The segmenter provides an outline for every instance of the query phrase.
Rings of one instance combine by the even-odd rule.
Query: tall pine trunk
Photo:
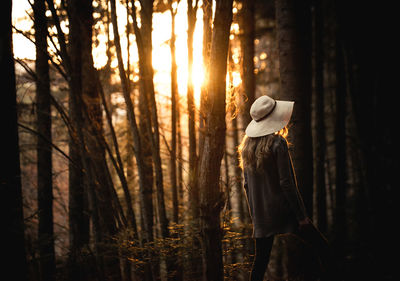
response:
[[[179,221],[179,201],[177,179],[177,161],[176,163],[177,155],[177,111],[180,108],[177,108],[178,92],[177,67],[176,58],[176,48],[175,44],[176,40],[175,29],[175,20],[177,12],[177,7],[173,8],[173,1],[169,0],[168,4],[171,17],[171,37],[170,41],[171,61],[171,133],[170,164],[170,176],[172,195],[173,222],[178,225]],[[173,261],[169,275],[176,280],[182,280],[183,276],[183,269],[182,264],[183,260],[180,256],[179,249],[175,248],[171,258]],[[174,238],[179,238],[178,234],[174,234]]]
[[[53,214],[53,195],[52,172],[52,149],[50,143],[52,138],[51,129],[51,110],[50,87],[48,58],[47,47],[47,26],[45,0],[35,0],[33,4],[36,53],[36,87],[37,121],[37,130],[40,135],[37,139],[37,176],[38,198],[38,219],[39,223],[38,232],[40,263],[40,272],[41,280],[55,280],[56,269],[54,241]]]
[[[149,243],[153,241],[153,200],[152,196],[153,190],[153,173],[151,161],[151,154],[148,156],[149,146],[148,148],[149,141],[142,136],[147,132],[147,129],[142,127],[146,119],[141,118],[141,124],[137,124],[135,108],[131,99],[129,81],[124,66],[121,49],[119,32],[117,22],[116,5],[115,0],[111,0],[111,19],[113,24],[114,40],[117,55],[119,72],[123,94],[126,106],[128,122],[133,142],[133,151],[135,156],[138,172],[138,176],[141,218],[141,224],[143,232],[141,244]],[[159,274],[158,265],[151,263],[150,265],[146,264],[145,269],[144,278],[148,281],[156,279]],[[141,40],[136,18],[136,12],[133,0],[132,2],[132,10],[133,26],[137,41]],[[140,99],[138,103],[143,103]],[[149,257],[148,252],[145,257]]]
[[[193,39],[196,23],[196,17],[198,2],[198,0],[195,0],[195,5],[193,6],[193,0],[187,0],[188,8],[187,13],[188,23],[187,38],[188,60],[188,72],[187,95],[188,117],[189,150],[189,180],[188,184],[189,196],[189,204],[191,212],[192,221],[196,224],[199,213],[199,208],[198,204],[199,200],[199,190],[197,184],[196,172],[198,163],[196,133],[195,124],[196,122],[195,111],[194,88],[192,76],[193,62]]]
[[[158,123],[158,118],[153,79],[152,56],[152,28],[153,6],[153,0],[141,1],[141,17],[140,40],[137,36],[137,44],[139,56],[139,67],[140,81],[142,89],[141,95],[143,99],[143,110],[142,114],[146,116],[149,122],[146,125],[150,140],[152,157],[153,161],[157,194],[157,208],[161,231],[162,237],[165,238],[169,236],[168,221],[166,214],[164,195],[162,165],[160,153],[159,128]]]
[[[277,36],[279,47],[280,83],[280,99],[295,101],[294,108],[289,129],[289,140],[293,145],[293,158],[298,184],[309,216],[312,216],[313,198],[313,169],[311,123],[311,24],[310,7],[308,1],[283,0],[275,0],[277,28]]]
[[[336,43],[336,58],[335,62],[336,70],[336,88],[335,97],[336,105],[334,133],[335,137],[335,153],[336,163],[335,176],[336,180],[334,218],[334,237],[335,249],[340,255],[344,255],[344,250],[343,245],[345,245],[347,232],[346,219],[346,191],[347,193],[346,182],[347,175],[346,154],[346,86],[345,69],[344,62],[343,47],[340,35],[337,34]],[[336,32],[340,34],[339,31]]]
[[[172,192],[173,208],[173,221],[178,224],[179,214],[178,196],[177,177],[176,157],[177,153],[176,145],[177,143],[177,108],[178,90],[177,71],[177,67],[175,49],[176,51],[175,44],[176,40],[175,29],[175,20],[177,11],[176,7],[175,10],[172,5],[173,1],[170,1],[169,6],[171,17],[171,37],[170,41],[171,61],[171,148],[170,171],[170,176]]]
[[[21,176],[19,154],[19,142],[17,122],[16,90],[15,79],[15,73],[12,46],[12,31],[11,26],[12,4],[11,0],[2,2],[0,32],[0,67],[1,73],[7,73],[7,78],[3,80],[2,87],[2,101],[0,105],[0,124],[2,132],[4,132],[1,152],[3,156],[1,161],[2,167],[0,175],[1,209],[0,213],[2,224],[2,231],[1,252],[3,271],[4,276],[11,276],[15,280],[28,280],[28,275],[24,236],[24,226],[22,197]]]
[[[206,101],[205,112],[204,145],[202,149],[198,174],[199,182],[199,187],[201,191],[201,225],[204,268],[205,275],[207,280],[219,281],[224,279],[222,257],[222,232],[220,222],[220,214],[224,203],[223,192],[220,185],[220,167],[224,151],[226,127],[225,120],[225,100],[226,82],[227,60],[229,41],[230,26],[232,21],[232,0],[222,0],[216,2],[216,10],[215,14],[210,57],[210,63],[213,67],[209,71],[208,95]]]
[[[202,52],[203,60],[203,65],[204,71],[207,75],[209,68],[209,60],[211,47],[212,25],[212,0],[203,0],[202,8],[203,12],[203,38],[202,42],[203,48]],[[200,107],[199,114],[199,155],[201,155],[204,142],[204,134],[205,116],[206,112],[205,103],[207,99],[207,92],[208,82],[205,78],[201,87]]]
[[[92,39],[93,11],[92,2],[87,0],[83,1],[69,0],[68,5],[68,13],[70,25],[71,60],[75,69],[71,72],[71,85],[73,81],[72,99],[77,110],[76,114],[80,114],[81,122],[74,124],[78,132],[82,126],[86,129],[80,132],[80,142],[86,146],[80,151],[86,169],[88,184],[88,190],[91,206],[91,214],[96,245],[97,258],[101,272],[111,280],[120,280],[120,267],[115,248],[111,248],[110,252],[106,253],[106,246],[112,243],[111,237],[117,233],[117,210],[119,203],[114,193],[114,188],[106,162],[104,146],[102,140],[104,136],[102,118],[101,103],[95,70],[93,65],[92,50]]]
[[[254,62],[255,48],[254,44],[255,36],[255,0],[248,0],[243,2],[243,6],[240,12],[240,27],[242,31],[241,41],[242,63],[242,76],[244,96],[244,107],[242,115],[242,127],[245,129],[251,120],[250,113],[250,108],[255,99],[256,85],[254,70]]]
[[[315,117],[315,136],[313,144],[315,153],[315,175],[316,209],[317,225],[320,231],[326,234],[327,228],[326,191],[325,176],[326,140],[324,118],[325,99],[324,86],[324,68],[323,35],[323,30],[324,24],[322,12],[322,5],[321,1],[315,1],[313,17],[314,43],[314,84]]]

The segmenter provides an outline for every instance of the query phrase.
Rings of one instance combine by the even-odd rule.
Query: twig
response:
[[[38,136],[44,140],[60,153],[71,162],[74,166],[78,167],[78,165],[62,150],[56,145],[53,143],[40,133],[35,130],[24,125],[18,122],[17,125],[22,128]]]
[[[27,65],[24,61],[20,59],[14,58],[14,61],[21,65],[25,70],[31,77],[34,81],[37,81],[37,77],[35,71]]]
[[[48,58],[52,64],[58,71],[63,78],[67,81],[69,80],[67,75],[65,71],[61,68],[59,64],[56,63],[50,55],[46,52]],[[25,32],[21,30],[20,30],[14,26],[13,27],[14,31],[22,35],[28,40],[36,46],[36,42],[31,38],[27,35],[29,34]]]

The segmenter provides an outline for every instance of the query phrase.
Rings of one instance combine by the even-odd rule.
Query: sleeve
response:
[[[280,187],[281,187],[288,201],[290,206],[294,212],[298,221],[304,220],[307,216],[304,204],[297,186],[297,184],[293,168],[292,162],[290,157],[286,140],[280,139],[279,143],[276,149],[276,159],[279,176]]]

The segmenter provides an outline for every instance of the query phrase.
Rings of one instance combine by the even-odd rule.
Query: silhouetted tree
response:
[[[5,276],[11,276],[16,280],[28,280],[28,275],[24,236],[24,227],[22,197],[21,178],[19,154],[19,142],[17,120],[15,71],[14,67],[12,43],[11,17],[12,13],[12,0],[2,2],[0,32],[0,71],[8,76],[3,82],[2,87],[3,96],[1,104],[0,117],[1,128],[4,133],[1,151],[3,156],[1,162],[2,166],[0,180],[1,202],[1,209],[0,213],[2,222],[2,231],[3,237],[1,243],[1,254]]]
[[[223,207],[224,199],[219,180],[220,176],[220,166],[224,151],[226,125],[225,122],[225,94],[226,82],[227,60],[229,41],[230,27],[232,20],[232,0],[217,1],[213,27],[210,60],[209,64],[213,67],[209,69],[207,93],[205,104],[205,110],[204,145],[203,145],[198,174],[199,182],[199,187],[201,191],[201,224],[203,255],[203,265],[205,268],[205,276],[207,280],[223,280],[222,247],[221,242],[222,236],[222,232],[220,224],[220,213]]]
[[[255,0],[250,0],[246,1],[243,1],[242,8],[240,12],[240,19],[239,17],[240,28],[242,31],[240,39],[241,43],[242,61],[242,76],[244,96],[244,107],[242,115],[242,127],[246,128],[251,119],[249,112],[250,112],[250,108],[255,99],[256,85],[256,79],[254,71],[254,64],[255,48],[254,44],[255,36]]]
[[[326,133],[324,121],[325,121],[325,104],[324,81],[324,53],[323,34],[324,26],[322,1],[314,1],[313,23],[314,59],[314,90],[315,96],[314,100],[315,104],[315,129],[315,138],[313,142],[313,146],[315,150],[315,170],[316,202],[317,224],[320,230],[325,234],[327,230],[327,220],[326,197],[325,164],[326,152]]]
[[[54,242],[53,215],[53,193],[52,170],[52,148],[50,144],[52,140],[51,125],[51,106],[50,87],[49,70],[47,46],[47,39],[48,33],[47,29],[46,8],[44,0],[35,0],[33,5],[36,53],[36,102],[37,124],[37,130],[40,136],[37,137],[37,177],[38,199],[38,219],[39,225],[38,232],[40,263],[40,272],[41,280],[55,280],[56,276],[56,268]]]
[[[279,97],[284,100],[290,100],[295,101],[289,132],[289,141],[293,143],[293,159],[300,191],[304,199],[304,202],[309,215],[312,216],[313,184],[313,173],[311,123],[311,36],[311,12],[309,1],[275,0],[277,31],[277,38],[279,46],[280,86],[280,92]]]

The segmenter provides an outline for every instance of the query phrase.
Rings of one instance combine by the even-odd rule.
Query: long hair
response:
[[[288,133],[288,129],[285,125],[285,127],[279,131],[272,134],[267,135],[259,137],[249,137],[245,135],[241,143],[238,147],[239,164],[243,171],[245,167],[254,172],[258,172],[262,171],[263,165],[264,160],[270,156],[271,150],[272,145],[276,135],[282,136],[285,140]]]

